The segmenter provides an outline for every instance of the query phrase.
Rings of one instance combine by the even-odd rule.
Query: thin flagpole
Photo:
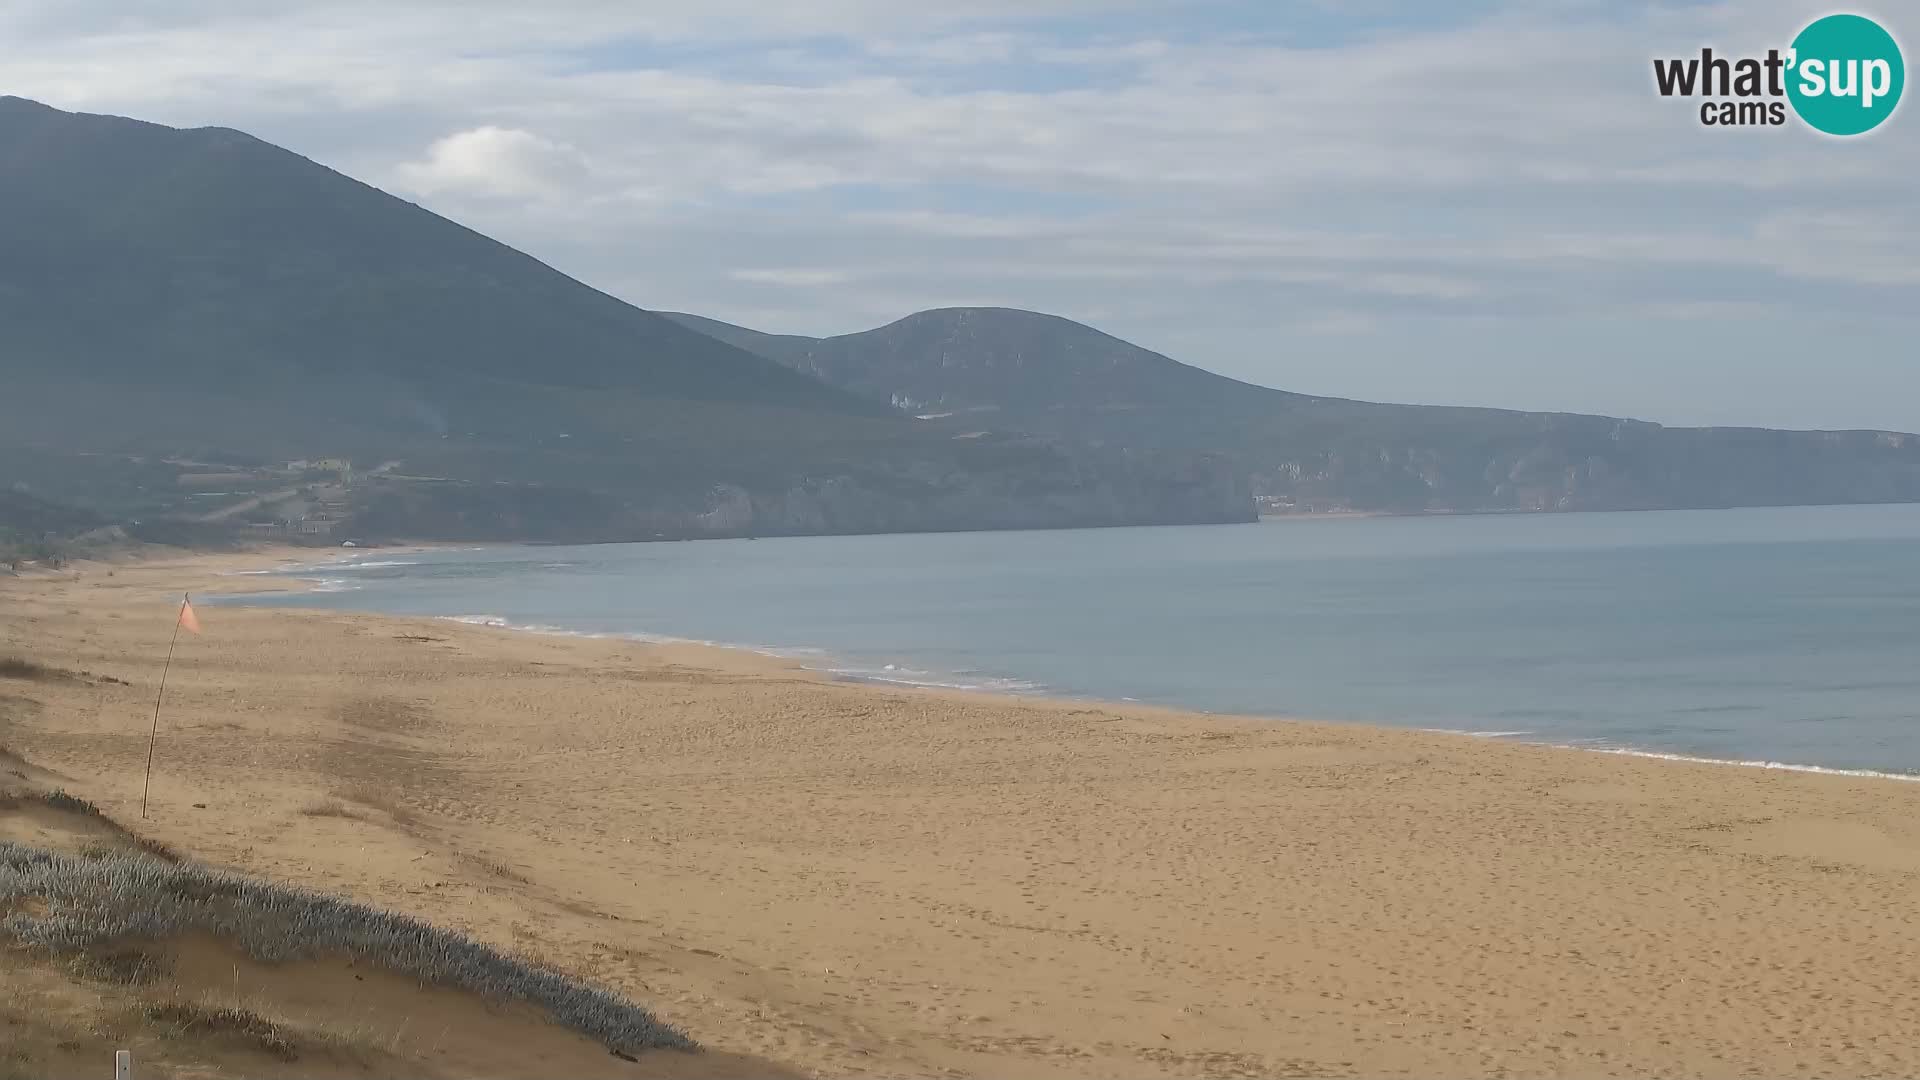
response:
[[[143,791],[141,814],[143,821],[147,818],[148,797],[157,731],[157,727],[168,673],[184,614],[184,605],[191,601],[184,593],[182,613],[177,615],[157,696],[152,725]]]

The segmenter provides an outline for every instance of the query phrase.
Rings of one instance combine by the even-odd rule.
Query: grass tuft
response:
[[[166,957],[137,948],[123,947],[86,952],[75,956],[70,964],[73,972],[81,977],[100,982],[130,986],[145,985],[170,972],[170,963]]]
[[[107,815],[91,802],[59,788],[33,796],[54,809],[94,819],[143,853],[166,862],[179,862],[179,853],[165,843],[136,834]]]
[[[227,1007],[211,1007],[183,1001],[151,1004],[143,1011],[147,1019],[167,1026],[180,1035],[233,1036],[283,1061],[295,1061],[298,1056],[296,1045],[277,1025],[246,1009]]]
[[[145,854],[162,862],[175,863],[181,861],[181,857],[177,851],[163,842],[150,838],[126,833],[138,849]]]
[[[460,860],[493,877],[520,884],[530,884],[529,879],[503,860],[495,859],[464,853],[459,853]]]
[[[692,1038],[619,995],[537,966],[462,935],[405,916],[298,889],[252,880],[191,863],[168,863],[127,855],[81,858],[0,841],[0,909],[15,908],[0,930],[23,944],[70,956],[138,940],[162,940],[187,933],[206,933],[231,942],[264,963],[340,955],[433,984],[471,992],[491,1001],[523,1001],[543,1009],[559,1023],[625,1053],[658,1048],[697,1050]]]
[[[0,678],[9,678],[31,680],[42,680],[54,678],[61,673],[54,669],[17,656],[0,657]]]
[[[336,799],[314,799],[299,807],[298,814],[314,817],[332,817],[348,819],[360,819],[360,814]]]
[[[358,784],[336,791],[341,798],[384,813],[396,824],[404,827],[418,824],[418,818],[414,811],[394,799],[384,791],[370,784]]]
[[[105,818],[104,814],[94,803],[66,792],[62,789],[56,789],[40,795],[41,801],[56,809],[95,818]]]

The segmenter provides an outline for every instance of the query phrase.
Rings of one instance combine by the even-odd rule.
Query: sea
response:
[[[1216,712],[1385,724],[1639,754],[1920,778],[1920,505],[1613,513],[1279,519],[1248,525],[717,540],[581,546],[498,546],[411,553],[349,549],[284,572],[286,591],[208,599],[228,603],[346,609],[452,619],[535,632],[701,642],[762,650],[844,678],[881,683],[1137,702]]]

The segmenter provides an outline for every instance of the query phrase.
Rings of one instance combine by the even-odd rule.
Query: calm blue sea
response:
[[[1920,505],[1604,514],[1297,520],[1235,526],[742,540],[566,547],[506,547],[398,555],[373,550],[293,574],[289,593],[228,601],[466,618],[525,628],[717,642],[774,651],[855,679],[1140,701],[1215,711],[1364,721],[1605,748],[1920,774]]]

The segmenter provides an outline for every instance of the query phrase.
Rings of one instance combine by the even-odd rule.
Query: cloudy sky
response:
[[[935,6],[888,0],[577,0],[289,4],[274,0],[188,0],[136,7],[112,0],[0,1],[0,89],[66,108],[246,130],[457,219],[643,307],[690,310],[772,331],[823,334],[861,330],[929,306],[991,304],[1053,311],[1226,374],[1282,388],[1366,398],[1608,412],[1671,422],[1920,429],[1920,114],[1911,102],[1872,136],[1834,141],[1803,128],[1703,129],[1692,105],[1653,94],[1651,58],[1781,47],[1825,6],[1776,0],[1715,4],[1580,0],[1139,0],[971,0]],[[1859,10],[1920,42],[1920,6],[1879,0]]]

